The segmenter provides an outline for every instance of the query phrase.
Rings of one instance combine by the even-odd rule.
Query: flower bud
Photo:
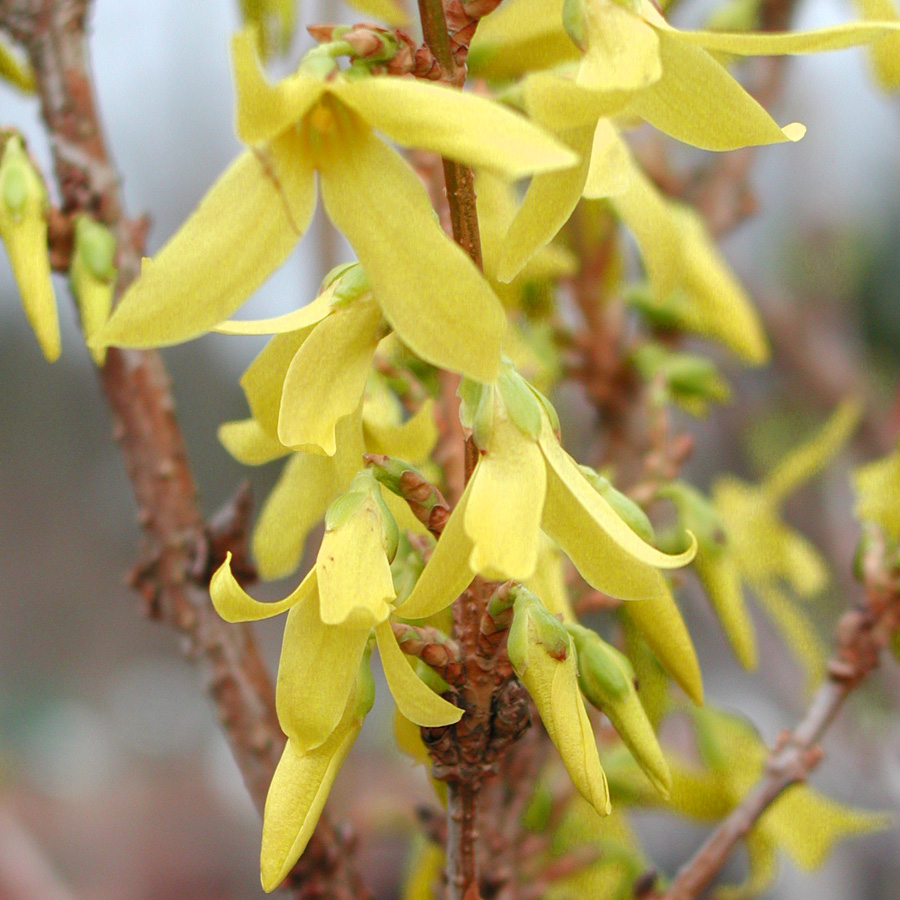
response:
[[[74,250],[69,271],[69,284],[78,306],[84,335],[92,357],[98,366],[104,364],[107,347],[91,347],[91,340],[105,324],[111,311],[117,273],[115,266],[116,241],[109,229],[85,216],[80,216],[76,222]]]
[[[47,241],[47,196],[42,180],[29,160],[20,137],[14,135],[7,138],[0,164],[0,238],[6,247],[15,279],[19,288],[25,312],[45,356],[51,362],[58,358],[60,351],[60,337],[56,303],[51,281]]]
[[[577,655],[578,682],[583,694],[594,706],[603,711],[650,780],[661,793],[668,797],[671,786],[671,775],[653,729],[636,691],[634,669],[626,656],[601,639],[594,631],[569,622],[566,626],[574,641]]]
[[[608,785],[600,763],[595,739],[577,683],[576,659],[572,639],[563,625],[545,610],[537,597],[525,588],[514,586],[510,593],[515,595],[513,623],[508,636],[508,655],[516,673],[532,698],[549,736],[556,747],[575,787],[601,816],[610,813]]]

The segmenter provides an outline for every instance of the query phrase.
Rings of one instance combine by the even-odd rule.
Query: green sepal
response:
[[[627,658],[593,631],[576,623],[569,623],[563,625],[574,640],[577,656],[579,686],[586,698],[596,707],[602,709],[610,699],[619,700],[627,696],[633,685],[634,672]]]
[[[509,363],[504,363],[496,383],[510,418],[521,432],[535,441],[540,434],[542,425],[540,403],[527,383]]]
[[[325,515],[325,531],[334,531],[346,524],[361,506],[369,496],[368,492],[357,490],[347,492],[337,497],[328,508]]]

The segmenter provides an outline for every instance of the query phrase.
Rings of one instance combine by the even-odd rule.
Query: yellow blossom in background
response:
[[[889,539],[900,542],[900,444],[893,452],[884,457],[859,468],[852,474],[856,497],[855,513],[860,520],[873,522],[879,526]]]
[[[252,33],[244,31],[233,39],[238,135],[250,147],[219,179],[194,213],[128,290],[98,342],[134,346],[160,345],[192,338],[225,320],[284,261],[307,228],[316,204],[315,176],[318,172],[325,210],[355,250],[386,318],[413,351],[434,364],[488,381],[496,374],[505,319],[495,295],[467,255],[442,232],[422,184],[404,160],[373,133],[375,128],[398,144],[423,148],[512,179],[574,164],[574,155],[523,118],[483,98],[429,82],[388,77],[344,76],[330,56],[312,51],[295,74],[273,86],[264,78],[256,58]]]
[[[822,469],[846,442],[856,425],[859,415],[858,405],[847,401],[833,416],[816,438],[794,450],[758,485],[750,485],[730,476],[716,480],[712,494],[713,502],[728,535],[731,558],[738,575],[753,591],[806,670],[808,689],[816,685],[824,673],[824,655],[820,640],[808,618],[784,593],[782,585],[787,584],[800,599],[811,598],[823,590],[828,580],[827,567],[818,552],[804,536],[780,521],[779,509],[785,497]],[[733,576],[727,579],[723,572],[721,587],[734,592]]]
[[[885,91],[892,92],[900,90],[900,33],[890,33],[874,41],[869,51],[870,64],[877,82]],[[855,6],[866,20],[900,23],[900,11],[895,0],[855,0]]]
[[[836,843],[848,836],[882,829],[890,825],[889,817],[852,808],[828,799],[803,783],[791,787],[762,815],[746,838],[750,870],[747,883],[718,891],[729,900],[754,896],[766,890],[775,878],[777,852],[782,849],[796,865],[807,870],[817,869],[824,863]],[[702,822],[716,822],[728,815],[746,796],[755,783],[764,775],[768,749],[750,725],[736,716],[706,707],[691,711],[703,769],[674,754],[667,756],[673,780],[668,807],[677,813]],[[626,754],[603,755],[613,797],[619,794],[640,805],[663,805],[658,793],[648,789],[635,764]]]

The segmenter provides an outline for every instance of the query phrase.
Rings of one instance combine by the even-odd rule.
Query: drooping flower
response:
[[[281,727],[298,750],[311,750],[328,740],[343,717],[359,664],[373,630],[387,681],[400,711],[414,723],[433,727],[457,722],[463,711],[436,695],[418,678],[397,644],[390,622],[395,594],[389,563],[396,549],[397,526],[381,497],[380,489],[370,470],[363,470],[328,510],[325,532],[315,565],[287,598],[274,603],[261,603],[243,591],[230,570],[230,555],[211,579],[210,594],[218,613],[229,622],[258,620],[288,611],[276,688],[276,707]]]
[[[407,618],[425,617],[448,606],[477,573],[493,579],[528,580],[537,569],[542,529],[567,554],[588,583],[611,596],[634,600],[657,597],[668,590],[658,569],[681,567],[693,557],[694,545],[678,555],[667,555],[644,542],[589,482],[574,460],[562,449],[554,430],[552,407],[525,382],[507,363],[496,385],[465,384],[461,414],[480,452],[475,470],[413,592],[398,610]]]
[[[389,324],[415,353],[432,363],[489,381],[496,373],[505,320],[499,302],[471,260],[440,228],[423,186],[405,161],[373,133],[375,128],[398,144],[423,148],[512,179],[573,164],[573,154],[523,118],[483,98],[415,79],[343,74],[328,52],[312,51],[296,73],[273,86],[265,79],[256,60],[252,35],[243,31],[232,41],[237,91],[237,134],[250,147],[219,179],[193,214],[131,287],[98,340],[132,346],[160,345],[195,337],[224,320],[285,260],[309,224],[316,202],[315,173],[319,176],[325,210],[355,250]]]

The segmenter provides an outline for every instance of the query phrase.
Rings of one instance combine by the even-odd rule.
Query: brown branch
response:
[[[818,742],[836,717],[849,694],[877,667],[880,655],[900,625],[900,583],[896,572],[885,571],[881,543],[873,538],[865,562],[867,589],[865,606],[845,612],[836,629],[836,650],[828,668],[828,677],[814,697],[804,717],[793,731],[782,735],[770,754],[765,774],[728,817],[723,820],[694,855],[681,869],[660,900],[693,900],[708,886],[723,865],[738,841],[745,837],[769,806],[791,785],[805,780],[824,757]]]
[[[135,494],[143,537],[142,559],[131,581],[143,596],[148,612],[172,625],[185,639],[185,652],[199,663],[217,714],[254,802],[260,811],[284,742],[275,712],[271,681],[250,629],[223,623],[211,607],[204,579],[191,578],[191,572],[206,572],[216,561],[208,557],[217,542],[202,520],[164,365],[156,352],[110,350],[98,377],[113,416],[113,428]],[[139,271],[144,226],[125,219],[118,187],[119,178],[107,154],[96,106],[85,37],[86,0],[0,0],[0,26],[24,47],[36,74],[42,113],[49,134],[64,213],[89,212],[117,233],[120,294]],[[296,897],[364,898],[363,882],[348,861],[348,847],[324,816],[308,849],[291,879]]]

